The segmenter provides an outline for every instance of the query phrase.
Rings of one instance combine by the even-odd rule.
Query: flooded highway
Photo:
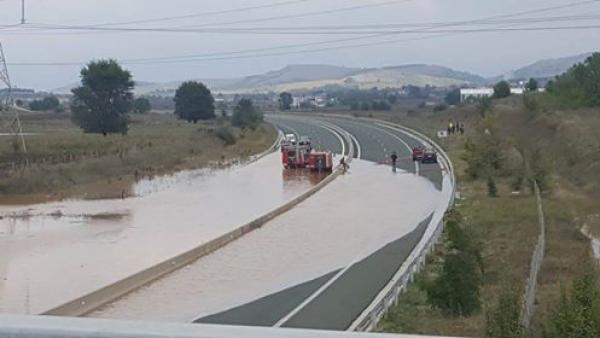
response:
[[[138,197],[114,200],[81,201],[77,200],[26,206],[0,206],[0,313],[30,314],[42,312],[186,251],[263,215],[304,192],[322,178],[283,172],[277,152],[249,165],[216,170],[196,170],[139,182],[134,188]]]
[[[383,166],[364,161],[353,161],[351,171],[337,179],[317,194],[259,229],[177,271],[90,314],[91,317],[177,321],[189,321],[233,308],[344,268],[368,257],[386,245],[410,233],[429,216],[437,203],[440,194],[427,179],[405,172],[392,173],[388,166]],[[265,316],[271,315],[275,323],[279,318],[274,306],[261,309]]]

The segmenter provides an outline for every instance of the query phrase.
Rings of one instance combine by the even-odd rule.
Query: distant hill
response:
[[[290,65],[278,70],[241,78],[221,79],[207,79],[195,78],[189,79],[204,82],[213,92],[230,93],[257,93],[291,91],[305,91],[328,87],[341,87],[367,89],[374,87],[385,88],[400,88],[407,85],[422,86],[433,86],[442,87],[468,85],[474,86],[483,85],[495,82],[501,79],[512,80],[527,79],[531,77],[541,79],[551,78],[566,71],[574,64],[585,60],[591,53],[561,58],[542,60],[529,65],[493,78],[486,79],[478,75],[437,65],[415,64],[377,68],[354,68],[338,66],[317,64],[304,64]],[[177,88],[184,81],[174,81],[161,83],[143,82],[136,82],[136,94],[141,95],[158,94],[156,95],[172,96]],[[52,90],[56,94],[69,93],[76,84]]]
[[[536,79],[552,78],[565,72],[575,64],[582,62],[593,53],[585,53],[585,54],[553,59],[546,59],[538,61],[534,63],[502,75],[498,77],[507,80],[517,80],[521,79],[538,78]]]
[[[204,82],[214,91],[226,93],[251,93],[310,90],[330,86],[361,88],[384,87],[399,88],[407,85],[424,86],[445,86],[469,84],[473,85],[480,84],[485,81],[482,77],[472,74],[453,70],[449,68],[436,65],[406,65],[394,67],[374,68],[354,68],[326,65],[290,65],[278,70],[237,79],[191,79]],[[166,95],[172,95],[176,89],[183,81],[174,81],[164,83],[136,82],[136,94],[141,95],[155,94]],[[72,88],[77,85],[73,84],[52,90],[56,93],[69,93]]]

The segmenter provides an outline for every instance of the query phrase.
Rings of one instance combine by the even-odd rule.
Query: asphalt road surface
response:
[[[370,256],[343,269],[337,270],[312,280],[226,311],[197,319],[196,323],[210,323],[261,326],[274,326],[334,330],[345,330],[371,302],[396,272],[422,236],[432,216],[415,225],[415,229],[403,237],[392,241]],[[352,120],[340,118],[292,118],[273,115],[266,118],[285,133],[310,136],[316,149],[328,149],[340,154],[347,144],[341,144],[338,137],[331,131],[333,125],[351,134],[355,149],[353,157],[390,166],[390,156],[394,152],[399,156],[398,167],[403,170],[423,176],[430,180],[439,191],[442,186],[443,172],[438,164],[422,164],[413,162],[411,156],[411,147],[422,145],[420,141],[400,131],[376,122]],[[397,217],[390,210],[391,217]]]

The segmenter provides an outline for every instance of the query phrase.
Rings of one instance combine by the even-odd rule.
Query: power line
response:
[[[600,29],[600,25],[589,25],[585,26],[544,27],[522,28],[502,28],[480,29],[443,30],[429,31],[426,33],[437,34],[431,36],[397,40],[389,40],[329,47],[316,49],[270,53],[254,54],[235,56],[212,57],[206,58],[179,58],[175,59],[134,61],[122,60],[121,63],[129,65],[171,64],[176,63],[185,63],[205,61],[216,61],[253,58],[271,56],[289,55],[315,53],[327,51],[347,49],[361,47],[382,45],[400,42],[423,40],[448,36],[459,34],[488,32],[511,32],[534,31],[580,30]],[[12,66],[77,66],[83,64],[80,62],[60,62],[42,63],[11,63]]]
[[[389,28],[410,27],[426,27],[430,30],[437,27],[452,26],[464,26],[468,25],[460,22],[452,22],[448,23],[439,23],[417,24],[413,26],[409,24],[391,24],[369,25],[340,26],[334,27],[321,26],[303,27],[279,27],[257,28],[221,28],[187,29],[145,28],[107,28],[91,27],[81,30],[98,31],[125,32],[183,33],[212,34],[275,35],[358,35],[383,33],[392,35],[396,34],[411,33],[420,33],[424,31],[420,30],[398,30]],[[506,20],[497,20],[485,22],[479,22],[470,24],[475,26],[505,24],[532,24],[581,21],[587,21],[600,19],[600,15],[588,16],[551,17],[549,18],[529,18]],[[47,29],[58,30],[71,30],[73,28],[48,26]]]
[[[249,11],[254,10],[279,7],[298,4],[304,2],[315,1],[313,0],[293,0],[291,1],[287,1],[269,4],[260,5],[229,9],[228,10],[212,11],[203,12],[185,15],[138,20],[117,22],[99,23],[90,25],[96,27],[107,26],[124,25],[139,24],[159,22],[172,21],[199,17],[214,16],[232,13]]]
[[[317,49],[294,51],[287,51],[275,53],[264,53],[284,49],[290,49],[351,42],[388,36],[390,33],[381,33],[363,36],[304,43],[261,48],[257,48],[225,52],[208,53],[191,55],[133,59],[121,60],[123,63],[134,64],[171,63],[190,62],[223,60],[245,58],[253,58],[263,56],[300,54],[319,52],[337,49],[352,48],[377,45],[407,41],[422,40],[467,33],[463,31],[453,31],[449,33],[418,38],[404,39],[398,40],[398,39],[346,45],[342,46],[328,47]],[[458,22],[448,23],[442,23],[438,27],[450,27],[465,24],[481,23],[491,20],[506,18],[517,17],[530,14],[537,14],[545,12],[568,8],[572,8],[584,5],[598,2],[594,0],[592,1],[583,1],[575,2],[564,5],[554,6],[530,10],[507,14],[497,15],[489,17]],[[18,63],[12,64],[18,66],[70,66],[83,64],[85,62],[34,62],[32,63]],[[421,32],[429,30],[432,27],[427,27],[416,31]],[[584,29],[596,29],[591,26]],[[572,27],[568,27],[564,29],[577,29]],[[475,33],[473,31],[469,31],[468,33]],[[551,29],[559,29],[555,27]]]
[[[266,17],[240,20],[209,23],[199,25],[179,26],[167,28],[148,28],[149,31],[170,30],[174,31],[178,29],[182,31],[189,29],[191,32],[193,28],[230,25],[245,23],[253,23],[305,17],[337,13],[385,6],[413,1],[415,0],[395,0],[383,2],[337,8],[326,10],[313,11],[301,13]],[[108,31],[113,30],[120,31],[143,31],[144,28],[134,28],[120,27],[112,28],[104,27],[101,25],[64,25],[37,23],[37,29],[60,30],[60,29],[71,30],[87,30]]]

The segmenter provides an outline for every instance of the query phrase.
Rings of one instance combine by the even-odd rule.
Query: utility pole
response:
[[[25,14],[25,0],[21,0],[21,24],[25,24],[26,23]]]

